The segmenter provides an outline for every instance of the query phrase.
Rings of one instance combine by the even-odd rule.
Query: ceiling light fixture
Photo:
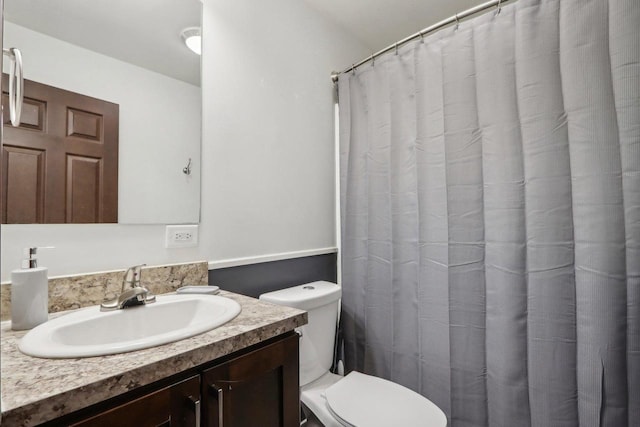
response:
[[[185,29],[181,32],[181,36],[185,43],[188,48],[196,54],[201,55],[201,31],[199,27],[190,27]]]

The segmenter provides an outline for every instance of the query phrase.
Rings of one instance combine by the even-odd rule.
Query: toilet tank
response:
[[[296,329],[302,333],[300,344],[300,385],[303,386],[315,380],[329,371],[333,361],[333,354],[341,288],[332,282],[318,281],[260,295],[260,299],[276,304],[297,308],[308,312],[308,324]]]

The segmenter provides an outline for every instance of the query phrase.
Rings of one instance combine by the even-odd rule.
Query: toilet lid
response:
[[[447,421],[445,414],[434,404],[424,397],[398,384],[380,378],[367,375],[354,371],[325,390],[326,404],[335,417],[347,426],[366,427],[411,426],[430,427],[446,427]]]

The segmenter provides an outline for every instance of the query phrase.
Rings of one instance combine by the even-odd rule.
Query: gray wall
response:
[[[209,271],[209,284],[218,286],[222,289],[253,297],[257,297],[263,293],[281,289],[288,287],[315,281],[323,280],[336,283],[337,271],[336,266],[337,254],[328,254],[285,260],[218,269]]]

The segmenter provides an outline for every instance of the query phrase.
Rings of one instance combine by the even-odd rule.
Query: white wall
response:
[[[206,0],[203,11],[203,40],[205,52],[203,59],[203,163],[202,246],[209,259],[221,260],[245,257],[258,257],[274,253],[304,251],[335,246],[334,183],[333,86],[329,74],[367,55],[366,48],[343,30],[324,19],[304,2],[296,0],[257,1],[253,0]]]
[[[40,266],[49,267],[49,277],[73,274],[115,270],[143,263],[154,265],[203,260],[198,248],[164,249],[164,225],[123,225],[111,224],[89,225],[60,225],[1,226],[2,248],[2,282],[10,281],[10,271],[20,267],[22,248],[30,246],[41,246],[54,245],[55,249],[41,251],[38,256]]]
[[[77,46],[5,21],[4,45],[18,47],[23,55],[25,78],[56,87],[119,104],[119,223],[130,224],[194,223],[199,221],[200,166],[194,167],[192,176],[188,177],[181,172],[190,157],[196,160],[200,157],[201,105],[201,92],[199,87],[160,74]],[[4,61],[5,70],[9,61]]]
[[[120,268],[140,262],[155,264],[203,259],[222,265],[230,259],[244,258],[243,262],[278,258],[278,254],[313,253],[319,249],[335,246],[333,105],[330,73],[366,56],[367,49],[347,33],[326,20],[314,10],[299,0],[271,0],[267,2],[248,0],[206,0],[203,11],[204,53],[203,57],[202,202],[199,248],[163,249],[164,228],[159,226],[88,225],[84,226],[28,226],[24,229],[2,226],[2,278],[6,281],[11,270],[19,264],[21,246],[51,244],[58,248],[41,255],[42,265],[49,266],[51,276]]]

